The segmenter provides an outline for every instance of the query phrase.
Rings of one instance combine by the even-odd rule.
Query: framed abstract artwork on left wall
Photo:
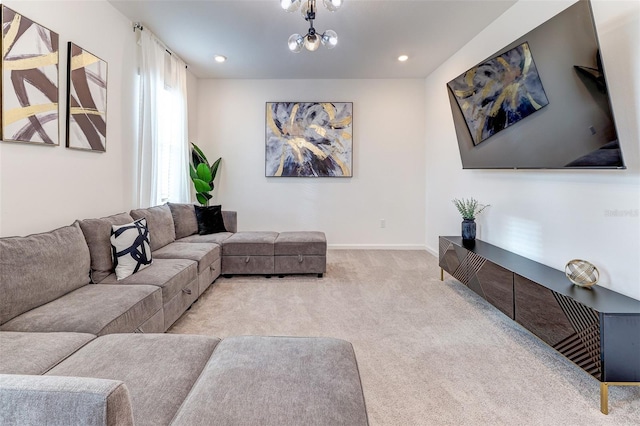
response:
[[[69,42],[67,86],[67,97],[66,146],[70,148],[102,152],[106,152],[106,119],[107,97],[107,63],[96,56],[73,43]]]
[[[4,141],[32,143],[53,146],[59,146],[59,35],[54,32],[7,7],[2,4],[2,37],[1,41],[2,53],[1,93],[0,110],[0,139]]]

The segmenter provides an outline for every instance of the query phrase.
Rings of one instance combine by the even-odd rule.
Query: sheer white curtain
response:
[[[138,207],[146,207],[158,205],[167,202],[190,202],[190,189],[188,177],[188,166],[189,156],[187,108],[186,66],[179,58],[168,53],[165,46],[147,29],[139,31],[140,57],[140,90],[137,181],[138,185]]]

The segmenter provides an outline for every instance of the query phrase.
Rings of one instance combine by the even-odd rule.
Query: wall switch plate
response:
[[[380,228],[386,228],[386,219],[381,219],[380,222]]]

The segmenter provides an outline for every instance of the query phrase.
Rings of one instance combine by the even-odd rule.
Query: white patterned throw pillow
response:
[[[121,280],[149,266],[152,262],[148,228],[145,217],[131,223],[123,225],[112,225],[111,242],[117,280]]]

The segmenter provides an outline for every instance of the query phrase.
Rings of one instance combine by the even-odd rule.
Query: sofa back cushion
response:
[[[169,206],[165,205],[157,206],[144,209],[137,209],[130,212],[131,216],[136,220],[146,218],[150,239],[151,250],[154,251],[176,240],[175,226]]]
[[[114,265],[111,244],[110,240],[112,225],[123,225],[134,221],[130,214],[126,213],[122,213],[97,219],[86,219],[79,222],[81,228],[89,248],[91,260],[91,281],[98,284],[114,271]]]
[[[222,213],[224,224],[227,231],[227,232],[236,233],[237,231],[237,212],[235,211],[227,211],[223,210]]]
[[[175,228],[175,238],[178,239],[186,237],[198,233],[198,224],[196,219],[195,208],[195,204],[167,203],[170,208]]]
[[[46,233],[36,234],[25,237],[16,237],[0,238],[0,325],[25,312],[52,301],[89,283],[90,261],[89,250],[78,222],[72,225],[60,228]]]

